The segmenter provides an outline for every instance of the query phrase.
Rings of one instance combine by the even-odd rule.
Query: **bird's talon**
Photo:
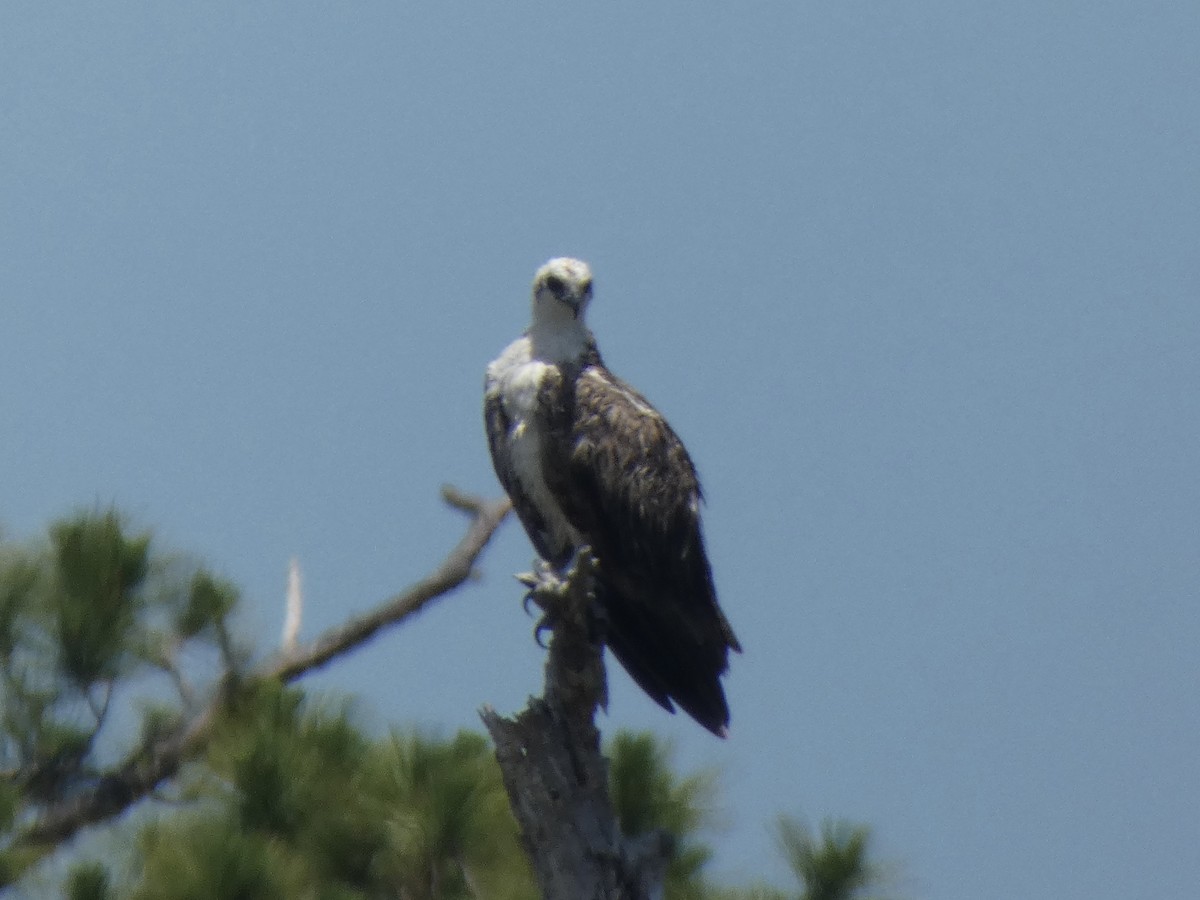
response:
[[[554,629],[553,615],[545,614],[538,622],[535,627],[534,632],[535,641],[542,650],[548,649],[547,644],[543,642],[542,636],[544,632],[548,631],[553,633]]]

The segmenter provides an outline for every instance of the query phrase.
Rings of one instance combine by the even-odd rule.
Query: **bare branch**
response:
[[[298,558],[292,557],[289,563],[289,567],[285,605],[285,618],[281,638],[281,650],[286,653],[295,649],[302,621],[303,601],[301,572]]]
[[[464,493],[453,485],[446,484],[441,487],[440,492],[443,501],[454,508],[469,515],[475,516],[484,512],[489,502],[477,496]],[[497,505],[511,504],[508,498],[491,502]]]
[[[47,808],[34,824],[20,832],[8,847],[12,850],[47,851],[88,826],[116,816],[155,790],[162,782],[174,776],[184,761],[203,751],[226,700],[226,684],[235,673],[228,671],[221,688],[196,717],[161,735],[132,754],[118,766],[104,773],[93,786]],[[246,679],[276,679],[287,683],[361,645],[387,626],[396,624],[424,608],[432,601],[453,591],[472,576],[474,564],[512,507],[508,500],[487,501],[466,495],[452,488],[443,488],[443,496],[449,504],[472,515],[466,534],[432,573],[362,617],[327,632],[309,644],[269,660],[257,668],[240,676]],[[232,667],[233,650],[228,645],[221,649]]]
[[[510,500],[487,501],[470,497],[450,488],[443,488],[443,497],[454,507],[471,513],[473,517],[467,532],[459,543],[431,574],[370,612],[326,633],[310,643],[277,658],[264,674],[290,681],[370,639],[383,628],[401,621],[423,609],[428,603],[453,591],[472,576],[474,563],[501,522],[511,509]]]

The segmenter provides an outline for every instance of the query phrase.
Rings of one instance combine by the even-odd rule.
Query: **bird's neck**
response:
[[[585,354],[591,341],[590,332],[584,324],[576,319],[569,322],[534,323],[528,331],[532,358],[545,362],[558,364],[577,361]]]

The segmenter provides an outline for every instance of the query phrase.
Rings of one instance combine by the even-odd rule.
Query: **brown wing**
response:
[[[661,705],[673,711],[672,700],[709,730],[722,735],[730,717],[719,677],[727,670],[728,650],[741,651],[737,639],[719,607],[703,541],[699,511],[701,493],[695,469],[681,441],[664,420],[639,393],[600,366],[590,366],[575,382],[569,480],[557,487],[570,520],[592,544],[601,569],[601,598],[608,618],[608,646],[642,688]]]

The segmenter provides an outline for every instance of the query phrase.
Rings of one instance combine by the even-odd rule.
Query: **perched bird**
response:
[[[730,715],[720,678],[728,669],[728,652],[742,650],[718,603],[703,540],[700,515],[701,491],[695,468],[679,437],[643,396],[606,369],[584,317],[593,293],[592,274],[586,262],[556,257],[537,270],[532,287],[532,321],[529,329],[488,366],[485,387],[485,421],[494,468],[539,556],[560,572],[581,545],[590,546],[598,563],[595,586],[607,646],[646,694],[672,713],[676,704],[712,733],[726,737]]]

